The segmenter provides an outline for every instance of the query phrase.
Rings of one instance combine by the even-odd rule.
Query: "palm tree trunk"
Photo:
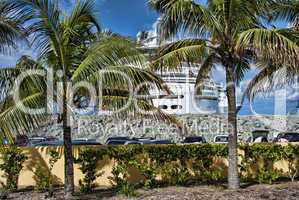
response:
[[[238,167],[237,141],[237,118],[236,97],[236,91],[234,74],[232,68],[228,67],[226,67],[226,81],[227,87],[228,109],[228,115],[229,137],[229,153],[228,157],[229,161],[228,174],[228,185],[229,189],[238,189],[240,186]]]
[[[64,146],[64,150],[65,170],[65,176],[64,181],[65,181],[64,185],[65,193],[65,198],[68,199],[72,198],[72,196],[74,192],[74,182],[73,161],[72,145],[71,128],[68,119],[69,118],[68,114],[67,101],[67,90],[66,81],[64,81],[64,85],[63,104],[63,115],[62,113],[63,127]]]

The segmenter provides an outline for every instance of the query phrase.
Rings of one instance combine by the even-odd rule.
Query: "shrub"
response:
[[[84,176],[83,180],[80,180],[79,183],[81,192],[86,193],[90,193],[96,186],[94,183],[97,178],[101,176],[104,172],[98,172],[97,168],[99,161],[101,161],[106,153],[106,151],[102,149],[101,150],[87,149],[80,152],[78,159],[75,159],[75,163],[79,164],[80,165],[79,169],[81,170],[84,175]]]
[[[35,190],[38,192],[45,192],[49,190],[50,186],[50,180],[48,175],[47,175],[48,173],[46,168],[41,166],[38,166],[35,171],[34,173],[35,183],[36,181]]]
[[[245,180],[250,181],[256,181],[260,183],[266,183],[271,184],[275,181],[282,176],[282,172],[274,168],[274,162],[284,159],[284,153],[286,150],[287,146],[283,146],[278,144],[254,144],[252,145],[248,145],[241,147],[245,151],[245,155],[242,161],[242,165],[241,169],[245,172]],[[252,171],[253,167],[257,167],[255,171]]]
[[[216,162],[220,158],[227,158],[228,154],[228,149],[227,145],[202,144],[204,145],[146,145],[144,146],[140,145],[118,146],[109,147],[105,150],[88,149],[80,154],[81,169],[86,176],[80,183],[83,191],[91,191],[94,181],[101,173],[97,174],[96,168],[98,161],[106,155],[115,161],[110,179],[118,193],[131,196],[136,194],[135,189],[142,187],[147,189],[162,186],[180,185],[201,184],[216,184],[226,182],[227,166],[222,161]],[[286,160],[289,164],[289,171],[287,174],[293,181],[298,173],[299,146],[290,146],[292,145],[283,146],[276,144],[254,144],[252,145],[244,145],[239,147],[244,153],[240,167],[243,180],[251,182],[266,183],[272,184],[275,181],[285,175],[274,167],[274,163],[280,160]],[[143,175],[144,179],[138,182],[134,183],[130,181],[130,168],[134,167]]]
[[[220,168],[214,168],[213,165],[214,158],[219,157],[223,157],[227,156],[227,152],[228,150],[226,145],[217,145],[206,144],[202,145],[186,145],[184,146],[180,145],[158,146],[152,146],[145,147],[146,151],[151,159],[156,162],[158,167],[159,171],[164,180],[164,184],[169,185],[187,185],[193,182],[197,183],[210,182],[213,180],[218,180],[224,178],[224,170]]]
[[[299,147],[298,145],[294,146],[293,145],[289,145],[285,147],[284,148],[283,157],[288,163],[288,171],[287,175],[291,180],[293,183],[295,179],[299,174]]]
[[[122,194],[126,196],[135,196],[135,194],[136,184],[130,183],[128,179],[129,175],[128,169],[131,167],[136,166],[136,156],[142,154],[143,150],[143,148],[139,145],[131,145],[127,146],[123,146],[113,147],[108,148],[108,153],[110,158],[115,159],[116,163],[113,167],[112,171],[112,175],[113,175],[110,179],[114,185],[115,188],[119,194]]]
[[[18,181],[19,175],[23,167],[23,165],[27,158],[22,152],[22,150],[16,147],[12,146],[13,147],[9,147],[1,149],[2,159],[3,163],[1,164],[0,165],[0,169],[5,172],[4,173],[4,177],[6,178],[6,184],[3,184],[5,189],[9,191],[14,191],[18,189]]]
[[[39,192],[46,192],[48,191],[50,197],[53,196],[53,191],[54,183],[52,173],[53,168],[55,164],[59,159],[60,157],[58,152],[54,150],[51,150],[49,153],[50,158],[49,161],[49,167],[48,169],[44,167],[40,166],[37,167],[35,172],[34,172],[36,180],[36,185],[35,189]]]
[[[180,145],[166,145],[156,146],[147,145],[145,146],[137,145],[110,147],[108,151],[110,158],[116,159],[116,163],[113,169],[111,179],[115,185],[116,190],[122,194],[123,188],[129,188],[132,190],[137,187],[151,188],[161,185],[187,185],[193,182],[197,182],[197,183],[208,180],[216,180],[223,179],[225,170],[212,167],[214,157],[222,157],[227,155],[227,147],[224,145],[188,145],[184,146]],[[128,169],[132,167],[136,167],[145,179],[136,184],[130,183],[128,179],[129,175]],[[156,180],[158,174],[162,177],[162,182]]]
[[[131,197],[136,196],[136,185],[128,182],[129,181],[124,181],[123,184],[122,182],[118,188],[118,194],[124,195],[128,197]]]
[[[140,171],[141,175],[145,176],[144,177],[144,181],[143,179],[139,184],[140,186],[145,188],[146,189],[150,189],[155,187],[156,185],[156,181],[155,179],[158,173],[157,167],[156,163],[151,160],[147,154],[140,154],[142,155],[135,156],[134,160],[132,160],[129,162],[130,166],[133,166]]]

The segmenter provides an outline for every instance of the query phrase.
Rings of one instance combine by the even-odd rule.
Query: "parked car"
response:
[[[29,138],[29,144],[27,145],[31,146],[35,146],[34,145],[39,143],[47,141],[46,140],[46,138],[42,137],[31,137],[33,138]]]
[[[73,142],[96,142],[96,139],[80,138],[76,139],[74,139]]]
[[[105,144],[110,145],[131,145],[135,144],[144,145],[157,145],[170,144],[174,144],[169,140],[155,140],[144,138],[139,138],[137,141],[136,138],[131,140],[131,139],[124,140],[118,139],[120,140],[110,140]]]
[[[202,136],[193,136],[191,137],[186,137],[183,142],[183,144],[199,144],[206,143],[206,141],[204,137]]]
[[[130,141],[126,141],[124,145],[142,145],[143,143],[139,141],[132,140]]]
[[[227,144],[229,139],[228,135],[218,135],[214,137],[214,143],[219,144]]]
[[[133,139],[132,137],[132,140],[141,141],[148,141],[155,140],[155,138],[150,137],[146,137],[138,138],[134,137]]]
[[[125,145],[126,143],[127,142],[131,140],[122,140],[118,139],[120,140],[116,139],[118,140],[108,140],[106,141],[106,145]]]
[[[101,145],[101,143],[92,141],[79,141],[73,140],[72,143],[72,145],[77,146],[96,146]],[[59,140],[55,141],[46,141],[35,144],[34,146],[38,147],[43,146],[63,146],[63,141]]]
[[[14,144],[17,146],[23,147],[28,145],[29,143],[29,138],[25,135],[17,135],[14,139]]]
[[[105,144],[109,145],[109,143],[111,143],[112,140],[113,142],[116,141],[128,141],[132,140],[128,137],[110,137],[106,140]]]
[[[282,132],[284,133],[279,133],[277,137],[274,140],[274,142],[299,142],[299,133],[295,132]]]
[[[37,144],[44,142],[54,141],[58,141],[58,139],[53,137],[31,137],[33,138],[29,138],[29,141],[28,146],[35,146]]]
[[[247,140],[248,143],[265,143],[269,142],[269,136],[270,132],[269,130],[265,130],[261,129],[262,130],[255,130],[252,132],[252,136],[250,136]]]
[[[152,140],[147,144],[149,144],[164,145],[169,144],[173,144],[173,142],[169,140]],[[146,144],[145,142],[144,144]]]

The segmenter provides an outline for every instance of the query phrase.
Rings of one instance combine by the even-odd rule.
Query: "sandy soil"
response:
[[[246,187],[246,188],[235,191],[226,190],[222,188],[210,187],[206,186],[196,187],[172,187],[156,189],[147,191],[143,190],[138,190],[138,197],[129,198],[118,196],[111,191],[103,190],[99,190],[91,194],[87,195],[79,195],[75,197],[75,199],[82,200],[91,200],[95,199],[112,200],[126,200],[130,199],[135,200],[176,200],[174,199],[183,200],[260,200],[299,200],[299,182],[295,182],[293,183],[286,183],[271,185],[255,185]],[[37,193],[30,191],[21,191],[17,193],[10,194],[8,199],[21,200],[38,200],[47,199],[45,194],[41,193]],[[63,190],[57,190],[54,197],[50,199],[54,199],[63,200]]]

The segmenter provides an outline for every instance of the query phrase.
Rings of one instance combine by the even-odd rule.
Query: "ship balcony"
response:
[[[162,78],[165,82],[178,83],[191,83],[195,84],[196,82],[196,78],[190,77],[172,77],[168,76],[170,77],[162,77]]]
[[[202,90],[202,93],[197,95],[195,93],[195,99],[199,99],[202,100],[200,99],[213,100],[219,100],[219,97],[218,92],[213,91],[215,90],[204,90],[206,89]]]

